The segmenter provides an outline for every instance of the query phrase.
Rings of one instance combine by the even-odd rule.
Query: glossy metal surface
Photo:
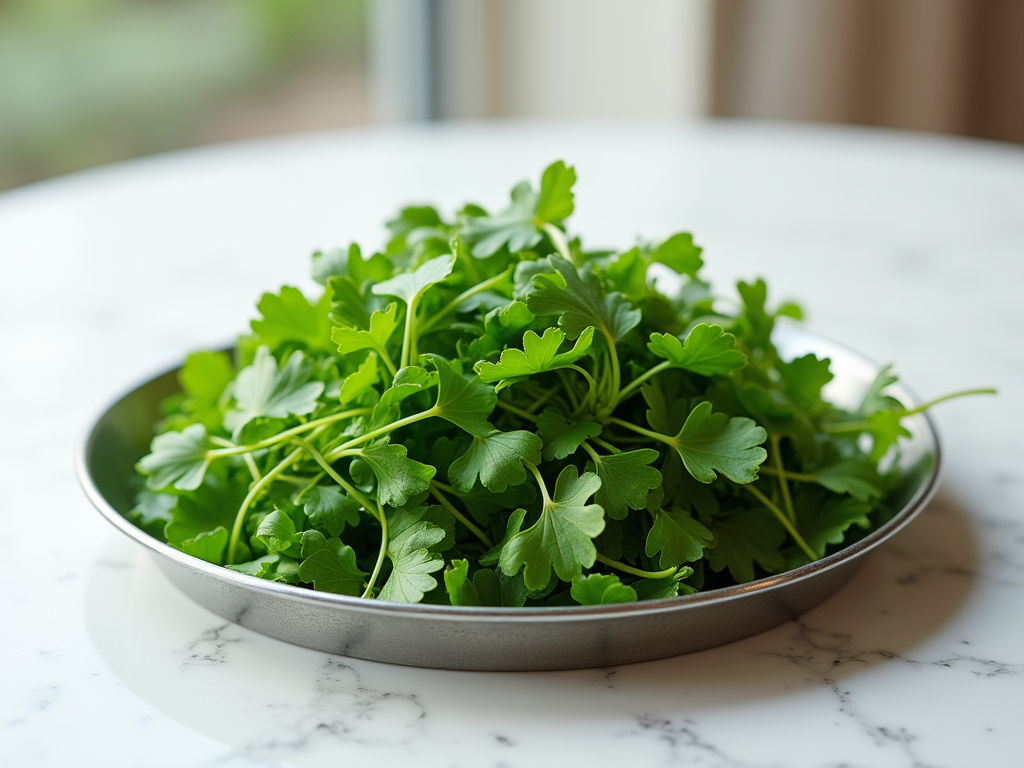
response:
[[[901,529],[923,509],[938,485],[939,445],[933,426],[923,413],[905,421],[913,436],[905,444],[901,462],[908,470],[908,481],[898,501],[899,511],[888,523],[841,552],[792,571],[744,585],[679,598],[595,607],[503,609],[385,603],[314,591],[253,578],[188,556],[148,536],[121,516],[132,507],[131,481],[135,461],[147,452],[160,400],[177,390],[176,371],[170,371],[135,388],[104,411],[89,430],[77,458],[79,479],[91,502],[110,523],[153,554],[164,573],[187,595],[218,615],[256,631],[317,650],[390,663],[453,669],[488,670],[532,670],[600,667],[649,660],[701,650],[762,632],[810,609],[838,590],[855,572],[870,551]],[[784,358],[811,352],[831,357],[835,378],[827,395],[837,404],[855,404],[878,370],[877,365],[838,345],[804,331],[786,327],[779,330],[775,339]],[[908,406],[918,402],[907,390],[895,388],[894,394]],[[910,468],[925,466],[925,471],[910,474]]]

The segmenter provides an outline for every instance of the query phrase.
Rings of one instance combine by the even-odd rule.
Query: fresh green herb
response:
[[[370,599],[476,606],[594,605],[666,598],[748,581],[807,563],[841,548],[889,518],[887,500],[899,481],[897,459],[907,419],[937,401],[910,410],[886,392],[897,379],[885,368],[856,408],[841,410],[822,395],[832,377],[829,360],[811,355],[783,361],[771,341],[777,318],[802,316],[793,304],[772,305],[765,282],[738,283],[739,309],[724,313],[701,276],[702,252],[687,232],[616,252],[588,251],[565,228],[574,207],[575,170],[558,161],[544,171],[538,190],[525,181],[514,188],[508,209],[492,214],[473,204],[447,220],[431,207],[404,208],[390,223],[388,245],[365,259],[358,246],[313,255],[313,276],[325,289],[313,300],[289,285],[260,298],[250,333],[240,338],[234,356],[204,351],[189,356],[180,371],[181,393],[168,400],[149,453],[137,463],[145,482],[130,519],[185,553],[250,576]],[[653,284],[655,271],[676,279]]]

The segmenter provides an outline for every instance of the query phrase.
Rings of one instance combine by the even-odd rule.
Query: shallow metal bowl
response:
[[[133,464],[148,451],[160,401],[178,389],[176,371],[169,371],[135,388],[108,407],[89,429],[77,458],[78,476],[91,502],[112,525],[152,553],[161,569],[185,594],[218,615],[256,631],[317,650],[366,659],[408,665],[467,670],[538,670],[612,666],[693,652],[762,632],[806,611],[834,593],[856,572],[869,552],[902,528],[920,512],[936,489],[939,467],[939,444],[932,424],[923,413],[904,421],[912,435],[903,446],[901,464],[907,471],[907,480],[894,503],[899,511],[888,523],[846,549],[798,569],[747,584],[678,598],[594,607],[522,608],[477,608],[387,603],[316,591],[254,578],[196,559],[150,537],[123,517],[132,507]],[[775,340],[783,357],[792,358],[811,352],[831,358],[835,379],[828,386],[828,398],[842,406],[856,405],[880,366],[841,346],[804,331],[787,327],[778,329]],[[909,391],[894,386],[892,393],[909,407],[918,403]]]

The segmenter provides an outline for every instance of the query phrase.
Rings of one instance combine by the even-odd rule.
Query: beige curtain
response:
[[[855,123],[968,135],[1024,143],[1024,0],[717,0],[715,8],[715,46],[713,112],[720,115]]]

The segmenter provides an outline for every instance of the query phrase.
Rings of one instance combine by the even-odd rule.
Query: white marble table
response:
[[[0,195],[2,500],[3,623],[2,748],[4,766],[419,766],[670,765],[731,766],[1024,766],[1024,483],[1020,443],[1024,418],[1024,346],[1016,335],[1024,319],[1024,153],[1021,148],[871,131],[728,124],[655,128],[504,125],[322,135],[199,150],[81,174]],[[574,162],[580,174],[574,227],[593,244],[620,245],[686,228],[704,245],[710,273],[720,280],[766,274],[777,294],[803,298],[810,328],[884,360],[894,360],[908,383],[925,397],[968,386],[996,385],[1001,395],[951,403],[935,411],[947,452],[942,491],[916,523],[874,555],[846,589],[799,620],[738,643],[693,655],[614,669],[528,674],[459,673],[396,667],[326,655],[277,642],[225,622],[188,601],[90,508],[72,476],[72,452],[91,412],[112,394],[197,347],[222,343],[244,326],[260,293],[284,283],[306,285],[309,252],[356,239],[371,247],[382,242],[381,221],[402,202],[434,200],[449,210],[469,197],[498,206],[514,180],[534,176],[555,156]]]

